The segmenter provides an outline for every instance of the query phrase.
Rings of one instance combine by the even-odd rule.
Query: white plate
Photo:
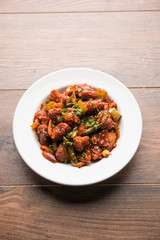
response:
[[[27,90],[18,103],[13,120],[13,134],[16,146],[21,156],[28,166],[38,174],[47,179],[61,184],[70,185],[84,185],[96,183],[109,178],[124,168],[134,155],[138,147],[141,138],[142,130],[142,119],[139,107],[133,95],[122,83],[111,76],[97,70],[82,68],[71,68],[54,72],[42,78],[36,82]],[[31,123],[32,125],[34,113],[40,108],[40,104],[46,99],[52,89],[62,89],[70,85],[76,84],[80,84],[83,83],[87,83],[96,88],[104,88],[112,99],[118,104],[118,109],[122,116],[119,126],[120,128],[120,137],[117,143],[117,147],[112,151],[112,155],[88,166],[83,167],[79,169],[69,165],[58,163],[54,164],[45,159],[41,154],[40,145],[35,134],[30,127]]]

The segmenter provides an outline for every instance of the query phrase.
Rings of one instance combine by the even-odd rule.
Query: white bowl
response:
[[[109,178],[120,171],[121,169],[125,167],[132,158],[136,151],[140,142],[142,131],[142,119],[140,110],[136,100],[132,94],[122,83],[111,76],[97,70],[82,68],[70,68],[54,72],[42,78],[33,84],[23,95],[18,104],[14,115],[13,124],[13,133],[15,144],[22,158],[30,168],[38,174],[47,179],[61,184],[78,186],[81,185],[86,185],[96,183]],[[112,155],[97,162],[81,168],[80,169],[69,165],[58,163],[54,164],[45,159],[41,154],[40,145],[35,134],[30,127],[31,123],[32,125],[34,113],[40,108],[40,104],[46,99],[52,89],[62,89],[70,85],[76,84],[80,84],[83,83],[87,83],[96,88],[104,88],[108,93],[111,99],[113,99],[118,105],[118,109],[122,116],[119,126],[120,128],[120,137],[118,140],[116,148],[112,150]]]

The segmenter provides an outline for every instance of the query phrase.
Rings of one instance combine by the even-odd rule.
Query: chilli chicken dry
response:
[[[108,157],[112,149],[116,147],[116,142],[120,135],[118,126],[118,122],[121,117],[120,113],[117,110],[117,104],[110,99],[107,92],[103,88],[96,89],[84,83],[84,84],[69,86],[65,91],[61,93],[57,90],[52,90],[47,101],[41,104],[40,110],[37,111],[34,116],[33,123],[31,126],[36,132],[39,141],[41,145],[42,155],[48,160],[54,163],[58,162],[67,164],[70,163],[76,167],[81,167],[95,161],[99,160],[103,157]]]

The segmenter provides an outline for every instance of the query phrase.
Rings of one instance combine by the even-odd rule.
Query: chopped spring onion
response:
[[[67,138],[70,138],[72,136],[72,132],[71,132],[67,134]]]
[[[86,153],[84,151],[81,155],[83,156],[81,157],[85,157],[86,155]]]
[[[91,123],[95,121],[93,119],[89,119],[88,122]]]
[[[81,109],[75,109],[76,113],[76,115],[81,116],[83,112]]]
[[[76,102],[73,106],[73,108],[77,108],[78,106],[78,104]]]

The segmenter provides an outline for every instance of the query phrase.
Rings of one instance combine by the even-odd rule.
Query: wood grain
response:
[[[159,146],[160,144],[160,124],[158,112],[159,112],[160,98],[160,89],[132,89],[132,91],[140,105],[141,110],[143,118],[143,134],[139,149],[134,157],[128,166],[124,168],[121,172],[114,177],[109,180],[104,182],[105,183],[160,183],[160,160],[159,162],[160,150]],[[31,170],[27,167],[17,152],[13,141],[12,132],[12,121],[14,110],[18,101],[20,97],[24,91],[1,91],[0,98],[1,106],[4,106],[1,108],[0,123],[0,153],[1,151],[0,160],[0,185],[28,184],[54,184],[47,181],[37,175]]]
[[[14,240],[43,239],[66,240],[71,239],[78,240],[82,239],[89,240],[113,239],[152,240],[158,240],[160,233],[159,222],[160,224],[160,211],[159,196],[160,186],[152,185],[140,186],[136,185],[128,186],[106,186],[97,186],[74,188],[61,186],[47,187],[0,187],[1,196],[0,207],[0,223],[1,227],[0,236],[0,240]]]
[[[160,147],[160,123],[159,118],[160,94],[159,67],[160,63],[160,33],[159,29],[160,17],[160,0],[136,0],[132,1],[124,0],[81,0],[77,1],[65,0],[10,0],[6,1],[0,0],[0,101],[1,105],[0,124],[0,232],[0,240],[52,239],[57,240],[109,240],[159,240],[160,232]],[[108,180],[95,185],[75,188],[58,185],[41,178],[26,165],[19,155],[13,142],[12,129],[13,114],[16,106],[25,89],[42,76],[65,67],[86,67],[98,69],[114,76],[130,87],[140,106],[143,118],[143,134],[139,148],[132,160],[121,172]]]
[[[0,50],[1,54],[0,61],[0,89],[20,89],[28,88],[28,86],[44,75],[59,69],[69,67],[88,67],[98,69],[108,73],[119,79],[129,87],[160,87],[159,75],[160,56],[160,33],[159,28],[160,16],[159,12],[141,12],[119,13],[111,12],[109,13],[95,13],[33,14],[10,14],[0,15]]]
[[[105,0],[73,0],[75,1],[70,0],[66,1],[66,0],[32,0],[13,0],[15,1],[10,0],[6,1],[0,0],[0,13],[4,13],[25,12],[29,13],[30,12],[75,12],[102,11],[114,11],[147,10],[160,10],[160,1],[158,0],[133,0],[135,1],[127,0],[122,0],[124,1],[118,0],[107,1]]]

